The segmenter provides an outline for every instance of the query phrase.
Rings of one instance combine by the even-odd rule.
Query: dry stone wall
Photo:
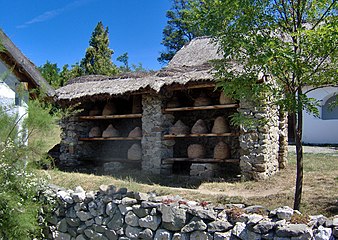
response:
[[[67,190],[54,188],[49,191],[48,196],[56,199],[57,205],[48,219],[49,225],[49,239],[68,240],[84,240],[88,239],[117,240],[149,239],[164,240],[240,240],[254,239],[291,240],[311,239],[318,240],[333,240],[338,238],[338,216],[329,219],[321,215],[306,217],[288,207],[281,207],[271,211],[261,206],[251,206],[247,207],[241,204],[213,205],[206,202],[189,201],[177,196],[157,196],[152,193],[131,192],[124,188],[117,189],[116,187],[103,185],[98,192],[84,191],[80,186],[73,190]],[[304,223],[294,223],[295,219]]]

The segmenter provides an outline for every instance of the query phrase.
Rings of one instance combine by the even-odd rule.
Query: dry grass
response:
[[[73,188],[80,185],[87,190],[97,190],[101,184],[110,184],[120,187],[127,187],[130,191],[155,192],[160,195],[179,195],[188,199],[203,201],[210,201],[216,203],[244,203],[250,205],[262,205],[271,209],[283,205],[293,206],[293,199],[295,179],[295,155],[291,153],[289,157],[290,161],[288,167],[268,180],[261,181],[241,182],[208,182],[188,181],[186,177],[178,176],[163,179],[161,176],[146,176],[139,171],[133,170],[125,172],[121,172],[112,176],[99,176],[90,174],[61,172],[57,170],[48,171],[51,177],[51,183],[67,188]],[[305,174],[304,178],[303,197],[301,211],[307,214],[322,214],[329,216],[338,214],[338,157],[326,154],[304,154],[304,170]]]

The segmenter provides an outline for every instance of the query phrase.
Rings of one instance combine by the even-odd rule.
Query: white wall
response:
[[[322,115],[322,105],[324,105],[327,100],[335,94],[338,94],[338,87],[325,87],[327,88],[318,89],[311,91],[306,96],[311,97],[321,101],[321,106],[318,108],[320,115],[319,119],[309,114],[304,111],[303,139],[303,143],[316,144],[338,144],[338,119],[334,119],[326,120],[321,119]],[[304,93],[305,91],[308,89],[304,89]]]

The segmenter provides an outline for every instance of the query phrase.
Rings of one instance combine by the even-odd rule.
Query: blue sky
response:
[[[171,0],[59,0],[55,1],[49,0],[11,1],[0,0],[1,11],[0,18],[0,26],[15,44],[35,65],[40,66],[48,60],[58,64],[59,69],[65,64],[73,64],[80,61],[84,55],[92,32],[98,22],[102,21],[105,26],[109,26],[110,48],[114,50],[113,62],[117,64],[116,57],[128,51],[129,57],[129,63],[142,63],[144,68],[157,70],[162,67],[157,60],[160,51],[165,50],[161,44],[162,32],[167,20],[165,16],[166,11],[171,8]]]

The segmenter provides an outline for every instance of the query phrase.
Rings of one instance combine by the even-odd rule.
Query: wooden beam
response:
[[[214,133],[202,134],[176,134],[178,135],[171,134],[167,134],[162,137],[165,139],[180,138],[197,137],[220,137],[235,136],[239,136],[239,134],[237,133],[233,133],[229,132],[231,133],[222,133],[218,134]]]
[[[117,119],[134,118],[142,118],[142,114],[125,114],[121,115],[115,115],[99,116],[79,116],[79,119],[82,120],[96,120],[113,119]]]
[[[119,140],[125,141],[140,140],[143,138],[141,137],[109,137],[105,138],[101,137],[93,137],[89,138],[79,138],[80,141],[121,141]]]
[[[209,158],[205,159],[195,158],[165,158],[167,159],[162,159],[162,163],[165,164],[177,162],[185,162],[202,163],[234,163],[238,164],[240,160],[238,159],[219,159]]]
[[[185,111],[203,110],[212,110],[219,109],[234,108],[238,108],[239,106],[239,104],[227,104],[223,105],[217,105],[207,106],[189,107],[171,108],[165,108],[164,111],[165,112]]]

